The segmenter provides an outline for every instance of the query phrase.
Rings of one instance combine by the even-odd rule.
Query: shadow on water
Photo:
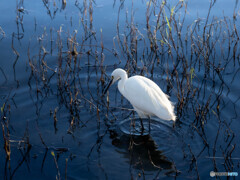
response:
[[[118,148],[117,151],[121,154],[128,159],[130,165],[135,169],[142,171],[143,176],[145,171],[149,172],[159,170],[156,176],[157,177],[160,172],[166,175],[175,174],[176,176],[179,172],[176,168],[174,161],[169,159],[168,155],[172,152],[174,147],[178,145],[180,140],[177,135],[177,133],[170,125],[163,122],[162,123],[156,120],[151,119],[151,130],[149,135],[148,127],[149,123],[149,119],[131,119],[127,119],[120,122],[117,127],[118,130],[110,132],[112,140],[112,144]],[[144,135],[141,129],[141,120],[142,120],[145,128]],[[152,139],[155,138],[156,142]]]
[[[7,8],[0,8],[2,13],[9,16],[0,16],[0,47],[2,55],[0,65],[0,90],[1,126],[0,153],[1,157],[0,179],[54,179],[144,179],[175,178],[208,179],[210,171],[221,172],[239,172],[239,116],[240,99],[239,94],[240,60],[238,23],[239,15],[239,3],[233,0],[226,5],[224,14],[218,14],[223,4],[215,0],[204,2],[204,11],[195,7],[196,2],[180,1],[151,1],[146,2],[124,1],[111,1],[96,2],[92,0],[69,2],[64,0],[54,1],[43,0],[32,3],[22,0],[14,2],[0,2],[0,7],[10,6]],[[129,76],[141,74],[155,81],[171,98],[175,105],[177,119],[174,129],[171,123],[151,118],[151,133],[140,133],[140,122],[129,103],[118,91],[116,85],[112,86],[109,92],[104,97],[103,93],[112,71],[118,67],[124,68]],[[143,120],[147,132],[149,120]],[[192,14],[195,9],[199,14]]]
[[[116,137],[112,140],[112,144],[118,148],[118,153],[122,156],[127,159],[128,163],[135,169],[142,171],[142,172],[144,176],[144,171],[145,171],[149,172],[158,170],[161,171],[165,170],[165,174],[175,173],[176,175],[176,168],[174,165],[174,163],[169,160],[164,154],[164,152],[157,149],[158,146],[154,141],[149,135],[139,136],[133,136],[123,135],[119,138],[116,138]]]

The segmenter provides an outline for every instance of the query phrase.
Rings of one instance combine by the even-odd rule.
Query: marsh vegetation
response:
[[[1,113],[0,164],[0,179],[39,179],[43,178],[54,179],[158,179],[162,178],[203,179],[209,178],[210,171],[221,172],[239,172],[240,154],[239,138],[240,118],[240,93],[240,58],[239,19],[240,14],[238,0],[223,2],[216,0],[193,2],[182,0],[165,1],[157,0],[128,1],[120,0],[107,1],[81,0],[72,1],[56,0],[40,0],[33,2],[25,0],[18,0],[13,2],[0,2],[0,10],[4,15],[0,17],[0,50],[1,54],[0,67],[0,99]],[[125,69],[129,76],[139,74],[147,77],[156,82],[175,104],[176,122],[174,129],[171,123],[153,121],[151,135],[140,136],[130,132],[137,116],[130,104],[114,87],[105,96],[103,93],[109,80],[111,72],[118,67]]]

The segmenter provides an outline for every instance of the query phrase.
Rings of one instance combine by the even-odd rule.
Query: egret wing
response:
[[[132,105],[136,107],[140,110],[144,112],[146,114],[152,115],[153,114],[159,117],[160,118],[168,120],[172,119],[171,110],[170,112],[169,105],[171,109],[171,105],[172,106],[168,98],[154,82],[144,77],[140,76],[133,76],[126,81],[124,87],[124,93],[123,95],[130,101]]]
[[[152,89],[158,94],[158,97],[161,102],[165,102],[163,103],[170,108],[170,107],[173,108],[173,104],[169,101],[169,96],[163,92],[157,84],[151,80],[145,77],[141,76],[138,77],[147,84]]]

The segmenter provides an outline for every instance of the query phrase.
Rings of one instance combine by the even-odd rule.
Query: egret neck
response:
[[[118,88],[121,94],[123,94],[125,96],[124,90],[124,86],[125,82],[128,78],[128,77],[125,71],[121,71],[123,72],[119,73],[120,79],[118,83]]]

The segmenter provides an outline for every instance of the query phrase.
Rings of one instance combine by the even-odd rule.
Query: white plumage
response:
[[[140,118],[144,118],[154,116],[156,116],[164,120],[171,120],[175,121],[176,117],[174,113],[174,108],[173,104],[169,101],[169,97],[162,91],[158,85],[151,80],[145,77],[137,75],[130,77],[129,79],[125,70],[118,68],[113,71],[111,77],[112,75],[112,80],[106,90],[106,92],[110,85],[119,80],[118,84],[118,88],[121,94],[131,103],[134,108],[134,109],[138,114]]]

